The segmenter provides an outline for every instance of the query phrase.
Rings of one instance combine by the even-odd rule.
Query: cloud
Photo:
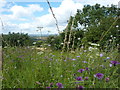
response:
[[[22,32],[34,34],[39,32],[36,32],[38,26],[39,26],[43,27],[42,32],[43,33],[45,34],[48,33],[49,30],[51,34],[54,33],[58,33],[57,30],[55,23],[55,19],[54,19],[50,10],[49,8],[48,10],[48,14],[46,14],[42,16],[36,17],[35,14],[37,12],[41,12],[42,14],[43,9],[44,8],[37,4],[31,4],[27,6],[22,6],[16,5],[9,7],[9,12],[11,12],[11,14],[2,14],[1,16],[3,20],[4,21],[6,22],[5,27],[6,25],[6,29],[2,32],[7,32],[9,31],[14,32],[12,31],[17,32],[22,30]],[[70,16],[74,16],[77,10],[78,9],[82,9],[84,4],[88,4],[93,5],[97,3],[104,5],[116,4],[117,5],[119,0],[114,1],[108,0],[63,0],[60,5],[59,7],[52,7],[54,13],[58,21],[58,24],[61,31],[66,28],[67,23],[67,19],[68,21]],[[0,12],[6,11],[5,10],[5,8],[3,8],[6,4],[6,2],[0,2]],[[13,23],[13,21],[15,22],[17,23]],[[44,12],[46,12],[45,10]]]
[[[83,7],[83,5],[79,3],[76,3],[72,0],[63,0],[63,1],[60,6],[56,8],[54,7],[52,7],[53,13],[54,13],[56,18],[57,18],[59,27],[61,31],[66,27],[67,21],[68,20],[70,16],[74,16],[77,11],[77,9],[82,9]],[[36,18],[36,21],[40,23],[37,23],[38,25],[46,28],[47,27],[50,31],[54,33],[55,31],[57,34],[55,23],[55,19],[54,19],[50,10],[49,8],[48,11],[49,13],[46,15],[39,17]]]
[[[17,18],[26,17],[32,17],[35,12],[39,12],[43,11],[43,8],[39,6],[41,5],[34,4],[36,5],[32,4],[30,5],[27,6],[29,7],[17,6],[18,5],[13,6],[10,10],[13,14],[13,16],[12,14],[13,18]]]
[[[15,5],[11,7],[7,8],[7,10],[6,10],[2,7],[7,7],[9,4],[5,2],[3,3],[2,1],[0,4],[1,5],[3,6],[0,6],[1,10],[1,16],[0,16],[4,24],[5,29],[4,30],[0,30],[4,33],[9,31],[14,32],[18,32],[22,30],[20,29],[23,29],[29,33],[29,31],[31,24],[32,19],[35,17],[34,13],[43,11],[43,9],[40,5],[36,4],[29,4],[27,7]],[[2,12],[6,12],[4,11],[11,12],[11,14],[2,14]],[[29,24],[29,30],[28,27],[26,30],[26,28]],[[25,22],[30,22],[26,24]]]
[[[75,2],[83,2],[81,3],[86,4],[95,5],[97,3],[105,6],[113,4],[116,5],[118,5],[118,3],[120,0],[75,0]]]

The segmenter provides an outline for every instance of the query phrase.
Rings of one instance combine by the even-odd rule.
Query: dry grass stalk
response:
[[[52,13],[54,20],[55,18],[56,24],[56,26],[57,28],[59,34],[60,32],[58,25],[58,22],[56,18],[54,13],[53,12],[52,8],[49,1],[47,0],[46,0]]]
[[[67,41],[68,28],[68,24],[65,30],[65,36],[63,45],[62,52],[65,50],[65,47],[68,42]],[[70,22],[70,18],[68,22],[69,24]]]
[[[69,39],[67,45],[67,50],[68,52],[70,48],[69,47],[69,46],[71,42],[72,29],[74,24],[75,18],[76,17],[73,17],[72,22],[70,29]]]
[[[73,39],[72,48],[71,50],[74,51],[74,45],[76,36],[75,38],[75,36],[76,32],[75,31],[73,37],[74,35]]]
[[[7,45],[8,47],[9,45],[3,38],[1,33],[1,37],[0,37],[2,41],[1,40],[1,45],[3,40],[4,43],[5,42]],[[2,19],[0,17],[2,28],[0,29],[4,30],[4,25]]]

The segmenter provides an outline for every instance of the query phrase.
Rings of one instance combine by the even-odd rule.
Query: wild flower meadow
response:
[[[118,83],[119,76],[119,72],[118,68],[120,63],[116,57],[118,55],[117,50],[114,50],[114,52],[110,52],[106,53],[101,51],[95,50],[83,50],[83,48],[79,49],[81,50],[76,50],[75,53],[56,51],[48,49],[44,51],[38,51],[34,48],[30,47],[17,47],[11,48],[8,47],[3,49],[3,84],[2,82],[3,88],[119,88]]]
[[[120,11],[119,5],[115,5],[111,4],[111,6],[104,3],[98,4],[99,3],[106,0],[95,0],[99,2],[94,5],[90,5],[85,2],[89,0],[76,0],[74,3],[74,0],[62,0],[57,4],[52,2],[52,7],[51,5],[51,1],[47,0],[42,0],[47,2],[48,6],[43,2],[39,3],[35,2],[26,3],[20,2],[12,2],[8,3],[6,2],[2,3],[0,9],[3,9],[0,17],[0,27],[3,32],[0,37],[1,43],[0,41],[0,45],[2,49],[2,53],[0,52],[3,62],[0,57],[0,66],[2,62],[2,72],[0,70],[0,82],[2,79],[2,88],[19,88],[23,88],[77,88],[75,89],[98,88],[109,88],[107,89],[114,88],[119,88],[119,82],[120,76],[119,72],[120,60]],[[29,35],[37,32],[36,31],[41,35]],[[42,35],[43,32],[46,35]],[[1,87],[1,81],[0,84]]]

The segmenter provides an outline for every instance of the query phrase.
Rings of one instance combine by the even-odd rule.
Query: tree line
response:
[[[13,47],[14,46],[28,46],[32,45],[33,40],[32,39],[28,34],[20,33],[16,33],[12,32],[14,33],[9,32],[8,34],[2,34],[2,47],[9,46]]]
[[[71,48],[73,49],[77,48],[81,46],[86,46],[84,47],[90,46],[89,43],[94,43],[99,44],[101,49],[105,49],[106,48],[110,50],[111,46],[112,48],[116,48],[120,43],[120,8],[116,8],[118,7],[116,5],[106,6],[101,6],[100,4],[97,4],[93,5],[84,5],[84,8],[82,10],[78,9],[76,14],[75,16],[71,16],[68,21],[68,24],[61,34],[57,36],[50,36],[48,39],[48,43],[52,44],[53,48],[59,49],[63,48],[63,44],[61,43],[64,43],[65,49]]]

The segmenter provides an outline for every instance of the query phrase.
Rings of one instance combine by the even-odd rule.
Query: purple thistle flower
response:
[[[81,56],[77,56],[75,57],[79,57]]]
[[[55,55],[52,55],[53,58]]]
[[[85,77],[85,80],[88,80],[88,77]]]
[[[108,77],[104,80],[107,82],[111,79]]]
[[[48,88],[52,88],[50,87],[45,87]]]
[[[49,60],[53,60],[51,57]]]
[[[118,61],[110,61],[112,65],[113,64],[115,66],[118,64],[120,64]]]
[[[62,83],[57,83],[56,86],[57,84],[58,88],[63,88],[63,87]]]
[[[53,87],[53,83],[50,83],[50,87]]]
[[[101,53],[100,56],[101,57],[104,55]]]
[[[77,77],[76,80],[81,81],[83,81],[82,77]]]
[[[83,86],[79,86],[75,88],[79,88],[79,90],[83,90],[84,87]]]
[[[66,58],[66,60],[70,60],[70,58]]]
[[[87,68],[86,66],[86,70],[89,70],[88,66]]]
[[[85,69],[79,69],[78,72],[82,73],[84,70]]]
[[[73,61],[77,59],[72,59]]]
[[[87,63],[87,61],[82,61],[83,63]]]
[[[98,73],[93,76],[99,79],[102,79],[104,75],[105,74],[99,73]]]
[[[65,60],[64,60],[65,62],[67,61]]]

